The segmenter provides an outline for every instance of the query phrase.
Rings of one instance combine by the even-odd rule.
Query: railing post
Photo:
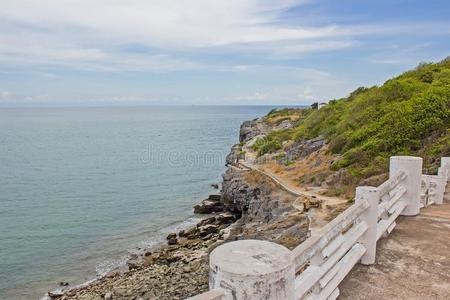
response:
[[[356,190],[355,202],[367,201],[369,204],[369,206],[360,217],[366,224],[368,228],[367,230],[361,238],[359,242],[364,246],[366,250],[365,254],[361,257],[361,264],[368,265],[375,263],[376,252],[377,234],[378,210],[379,201],[380,197],[378,189],[374,187],[368,186],[358,186]]]
[[[439,205],[443,204],[443,200],[445,192],[446,184],[446,179],[444,176],[438,175],[437,176],[433,176],[435,185],[432,190],[433,190],[433,194],[432,197],[434,201],[434,204]]]
[[[450,157],[442,157],[441,160],[441,166],[440,166],[438,174],[445,177],[447,182],[450,181]]]
[[[390,158],[390,162],[389,177],[391,178],[403,170],[407,176],[403,183],[406,189],[406,193],[404,194],[403,198],[407,205],[401,214],[402,215],[410,216],[414,216],[420,213],[420,204],[421,186],[422,164],[422,158],[409,156],[394,156]]]
[[[225,300],[240,299],[252,300],[267,299],[281,299],[291,300],[295,299],[294,294],[295,268],[293,255],[290,250],[280,245],[266,241],[254,240],[243,240],[226,243],[214,249],[210,255],[210,268],[209,283],[210,289],[215,289],[220,288],[225,291]]]

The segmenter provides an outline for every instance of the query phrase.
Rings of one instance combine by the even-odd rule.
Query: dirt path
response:
[[[339,286],[341,295],[338,299],[367,300],[392,299],[418,299],[422,300],[433,299],[450,299],[450,185],[448,183],[443,205],[433,205],[421,210],[420,215],[413,217],[400,217],[397,222],[397,226],[388,238],[381,239],[377,246],[377,253],[376,264],[369,266],[357,265]]]
[[[244,146],[243,148],[246,152],[245,160],[239,162],[239,164],[242,168],[256,171],[264,175],[269,177],[282,188],[290,193],[299,197],[299,201],[293,202],[293,206],[301,210],[303,209],[303,203],[302,198],[307,197],[320,200],[325,208],[341,206],[347,204],[348,200],[343,198],[326,196],[319,193],[317,188],[311,187],[311,190],[300,187],[296,185],[292,181],[272,172],[263,165],[255,163],[256,159],[256,153],[249,148]],[[327,224],[330,218],[330,214],[329,209],[310,209],[307,213],[310,219],[310,229],[314,231],[314,230],[318,229]]]

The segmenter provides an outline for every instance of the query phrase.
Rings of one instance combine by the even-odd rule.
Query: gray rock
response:
[[[238,144],[236,144],[231,147],[230,153],[226,156],[225,161],[226,162],[225,164],[226,166],[231,165],[236,165],[240,157],[241,150],[241,146]]]
[[[281,123],[276,126],[276,129],[289,129],[294,127],[294,122],[293,122],[289,120],[283,120]]]
[[[168,240],[172,239],[177,237],[177,234],[175,233],[169,233],[166,238]]]
[[[218,225],[208,224],[210,225],[206,225],[198,227],[198,235],[201,237],[205,237],[210,234],[217,233],[219,233],[220,229]]]
[[[216,218],[219,223],[222,224],[230,224],[236,221],[237,219],[236,215],[235,215],[230,212],[225,212],[220,214],[216,217]]]
[[[169,239],[168,241],[168,245],[174,245],[178,244],[178,242],[177,238],[172,238],[174,239]]]
[[[243,122],[240,128],[240,132],[239,141],[242,142],[246,142],[256,136],[267,133],[269,129],[267,125],[262,121],[259,119],[255,119],[255,120]]]
[[[295,247],[300,242],[306,238],[308,231],[308,226],[309,222],[307,217],[292,206],[298,196],[290,193],[282,189],[267,177],[256,172],[240,170],[235,168],[228,168],[223,177],[223,189],[222,200],[227,210],[240,217],[238,221],[229,227],[230,234],[226,234],[231,238],[243,238],[265,239],[277,242],[289,247]],[[285,231],[296,224],[299,225],[298,230],[303,234],[290,234],[293,230],[287,232]]]
[[[312,153],[319,150],[326,144],[326,140],[323,136],[319,136],[315,138],[308,140],[304,140],[296,142],[286,148],[286,156],[290,161],[301,159],[306,157]]]
[[[194,213],[203,214],[209,214],[223,211],[224,208],[222,203],[221,202],[221,195],[217,195],[213,194],[214,195],[210,195],[207,199],[203,200],[200,204],[194,206]]]

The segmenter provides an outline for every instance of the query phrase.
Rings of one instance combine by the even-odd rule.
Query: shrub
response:
[[[450,116],[450,57],[439,63],[420,64],[417,68],[387,81],[380,87],[358,88],[347,97],[330,101],[328,105],[320,110],[306,109],[295,128],[270,134],[269,143],[259,152],[274,151],[285,141],[290,139],[297,140],[308,139],[323,135],[329,142],[330,152],[342,154],[341,159],[333,163],[331,169],[336,170],[348,167],[354,177],[372,176],[387,171],[387,160],[389,156],[406,154],[411,155],[427,155],[429,162],[436,162],[436,155],[442,155],[444,149],[448,149]],[[444,137],[437,141],[429,137]],[[434,143],[439,143],[436,147],[426,146]],[[287,112],[276,111],[280,114]]]

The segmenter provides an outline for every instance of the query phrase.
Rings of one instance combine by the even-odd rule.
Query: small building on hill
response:
[[[327,105],[327,103],[319,103],[318,106],[318,110],[319,110],[323,107]]]

